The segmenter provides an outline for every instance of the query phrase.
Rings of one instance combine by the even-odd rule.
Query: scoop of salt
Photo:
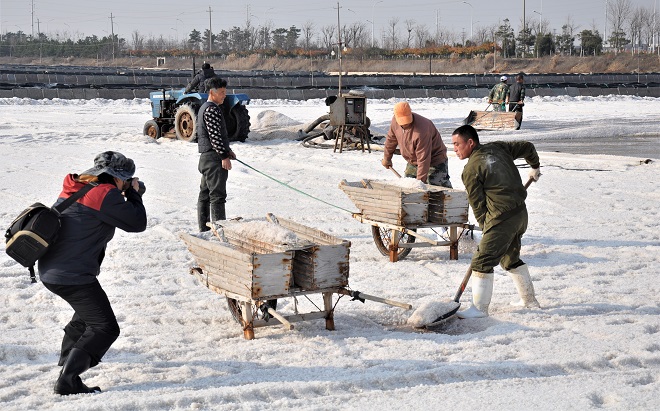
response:
[[[407,323],[412,326],[418,328],[423,327],[434,322],[440,317],[457,309],[460,304],[454,301],[427,301],[420,304],[420,305],[407,320]]]

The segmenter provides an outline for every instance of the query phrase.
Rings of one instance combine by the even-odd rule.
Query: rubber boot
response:
[[[535,297],[534,287],[531,279],[527,265],[524,264],[516,268],[509,270],[508,274],[512,279],[520,296],[520,300],[517,302],[513,302],[510,304],[517,306],[529,308],[540,308],[540,305]]]
[[[223,203],[221,204],[211,204],[211,209],[210,207],[211,215],[211,221],[214,222],[224,220],[226,220],[225,209],[225,204]]]
[[[494,275],[493,273],[483,273],[475,271],[472,271],[472,297],[473,299],[472,306],[466,310],[458,312],[457,316],[462,319],[469,318],[482,318],[488,316],[488,308],[491,301],[493,291]]]
[[[76,379],[78,383],[82,385],[83,389],[86,390],[91,393],[98,393],[102,392],[102,391],[99,386],[89,387],[84,384],[81,379],[79,375]],[[58,378],[62,376],[63,371],[63,367],[60,371],[59,376]]]
[[[210,208],[208,203],[203,203],[205,204],[198,203],[197,208],[198,224],[200,232],[210,231],[210,228],[205,224],[210,221]]]
[[[89,354],[83,350],[76,348],[72,348],[57,380],[54,389],[55,394],[65,395],[100,392],[99,387],[90,388],[83,384],[80,375],[89,369],[92,360]]]

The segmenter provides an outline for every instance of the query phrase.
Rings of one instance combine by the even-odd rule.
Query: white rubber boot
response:
[[[473,302],[471,307],[466,310],[457,313],[457,316],[462,319],[469,318],[482,318],[488,316],[488,308],[491,301],[493,291],[494,275],[493,273],[483,273],[475,271],[472,271],[472,294]]]
[[[530,308],[540,308],[540,304],[536,301],[534,288],[527,265],[525,264],[510,270],[507,272],[512,279],[520,296],[520,300],[517,302],[510,303],[515,306]]]

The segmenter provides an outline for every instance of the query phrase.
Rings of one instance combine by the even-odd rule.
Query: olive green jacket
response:
[[[514,163],[514,159],[523,158],[533,168],[539,168],[539,157],[533,144],[524,141],[516,142],[495,142],[477,146],[471,154],[462,174],[462,180],[468,194],[468,199],[480,228],[485,231],[505,220],[520,210],[525,206],[526,192],[521,179],[519,170]]]

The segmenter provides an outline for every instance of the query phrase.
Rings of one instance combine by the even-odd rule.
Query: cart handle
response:
[[[368,300],[383,303],[389,305],[399,307],[408,310],[412,309],[412,305],[391,300],[365,294],[358,291],[353,291],[342,288],[337,293],[352,297],[357,300],[364,302],[364,300]]]

